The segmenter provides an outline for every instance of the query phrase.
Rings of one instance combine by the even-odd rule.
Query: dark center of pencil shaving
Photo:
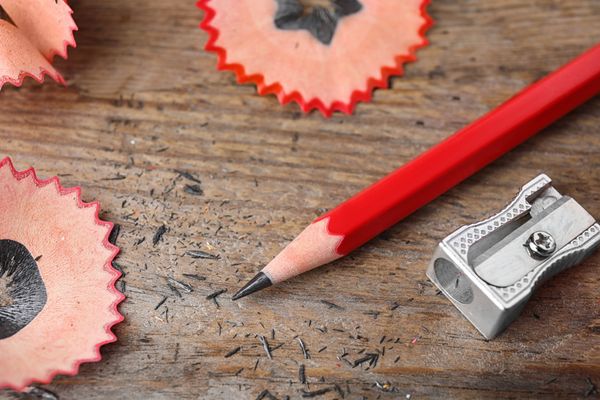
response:
[[[14,24],[10,18],[8,14],[2,7],[0,4],[0,20],[4,20],[8,22],[9,22],[14,25]]]
[[[10,337],[25,327],[37,316],[44,306],[47,300],[46,289],[39,272],[37,262],[25,246],[18,242],[11,240],[0,240],[0,340]]]
[[[323,44],[328,45],[332,42],[339,21],[343,18],[352,15],[361,11],[362,7],[361,3],[357,0],[277,0],[278,8],[274,20],[275,25],[278,29],[287,30],[306,30],[311,33],[313,37]]]

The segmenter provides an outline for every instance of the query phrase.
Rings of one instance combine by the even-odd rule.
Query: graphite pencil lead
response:
[[[268,287],[272,285],[270,278],[265,274],[263,272],[259,272],[258,274],[236,293],[232,298],[234,301],[244,297],[258,291]]]

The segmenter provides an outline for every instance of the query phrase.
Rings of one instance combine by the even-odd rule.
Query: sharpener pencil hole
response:
[[[434,263],[434,270],[436,278],[448,295],[458,302],[464,304],[470,304],[473,300],[473,292],[469,281],[453,263],[443,258],[437,258]]]

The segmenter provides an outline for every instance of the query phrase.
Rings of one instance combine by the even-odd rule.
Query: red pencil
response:
[[[342,257],[445,192],[529,138],[576,107],[600,92],[600,43],[577,58],[521,92],[497,108],[424,153],[316,220],[301,233],[245,286],[233,296],[234,300]]]

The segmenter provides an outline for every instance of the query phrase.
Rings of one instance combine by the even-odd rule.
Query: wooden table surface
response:
[[[84,200],[100,200],[103,218],[120,225],[118,264],[125,274],[118,285],[128,297],[120,308],[126,320],[115,328],[119,341],[102,348],[103,361],[84,365],[76,377],[58,377],[45,388],[63,399],[253,399],[266,389],[277,398],[301,398],[304,391],[328,390],[317,399],[468,398],[597,398],[600,384],[600,253],[545,284],[530,301],[520,318],[501,336],[488,343],[428,281],[424,273],[435,245],[452,230],[498,211],[526,181],[544,170],[560,190],[573,196],[593,214],[600,218],[600,99],[593,100],[343,260],[236,303],[229,298],[312,219],[405,162],[600,40],[600,3],[596,0],[434,0],[428,9],[437,22],[428,35],[432,44],[418,53],[420,60],[407,67],[405,77],[393,79],[391,90],[378,90],[371,103],[359,105],[354,116],[303,115],[295,105],[280,106],[273,97],[259,97],[252,86],[238,86],[230,73],[216,72],[216,58],[202,50],[206,35],[196,27],[203,16],[191,1],[71,1],[80,30],[69,60],[57,62],[69,85],[27,83],[21,90],[6,86],[0,95],[1,156],[10,155],[19,169],[34,165],[42,177],[61,176],[65,186],[82,185]],[[194,288],[180,297],[167,286],[169,276]],[[381,352],[377,365],[350,366],[366,354]],[[197,249],[218,256],[218,260],[193,259],[184,253]],[[265,335],[272,349],[273,360],[267,358],[256,335]],[[199,178],[203,195],[185,187],[194,184],[181,170]],[[156,231],[163,225],[168,229],[157,246],[151,243]],[[226,288],[216,304],[205,296]],[[299,383],[299,367],[305,366],[306,384]],[[298,338],[305,344],[311,358],[303,357]],[[29,397],[2,391],[0,398]],[[226,359],[225,354],[239,347],[239,352]]]

